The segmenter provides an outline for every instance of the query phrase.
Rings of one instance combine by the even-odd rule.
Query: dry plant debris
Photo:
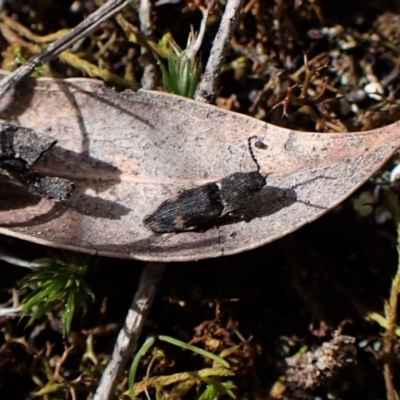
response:
[[[398,160],[394,157],[376,178],[370,181],[348,201],[335,208],[322,219],[281,240],[254,251],[222,259],[171,266],[150,316],[148,331],[152,330],[204,344],[215,351],[228,353],[228,361],[234,365],[237,398],[346,399],[363,398],[396,398],[399,354],[397,318],[397,279],[390,283],[398,262],[396,234],[391,214],[396,221],[396,200],[388,205],[388,193],[397,189],[387,176]],[[220,106],[290,130],[306,132],[317,131],[331,142],[358,132],[384,127],[399,120],[399,11],[397,3],[364,1],[343,2],[309,1],[268,1],[250,0],[243,5],[223,69],[215,101]],[[76,316],[68,339],[70,346],[64,347],[57,310],[26,330],[13,316],[1,316],[0,398],[29,398],[35,392],[50,399],[68,396],[74,399],[87,399],[95,390],[114,342],[116,329],[124,319],[138,275],[131,262],[103,259],[92,279],[97,301],[87,314]],[[47,62],[34,73],[58,78],[98,76],[119,89],[138,86],[144,82],[146,67],[157,64],[145,44],[149,39],[155,44],[166,33],[170,33],[179,46],[184,47],[192,24],[197,28],[207,5],[201,1],[173,2],[157,0],[147,20],[130,7],[119,17],[105,22],[86,38],[58,58]],[[69,29],[101,5],[100,1],[15,1],[6,1],[1,19],[1,67],[9,71]],[[206,368],[207,362],[181,351],[162,348],[163,357],[144,360],[139,372],[146,382],[148,365],[152,376]],[[7,307],[18,309],[17,282],[24,273],[3,263],[0,272],[0,301]],[[44,248],[4,237],[1,249],[34,260],[47,252]],[[217,3],[209,18],[201,53],[205,65],[224,9],[222,3]],[[90,161],[81,168],[105,172],[111,180],[121,180],[120,172],[103,162]],[[382,139],[382,145],[392,149],[379,158],[383,164],[397,145],[398,129],[393,125],[387,140]],[[370,212],[358,214],[353,205],[360,198],[367,199]],[[85,137],[80,137],[83,146],[62,154],[57,157],[73,157],[85,150]],[[372,174],[361,162],[356,165],[362,183]],[[51,218],[69,214],[47,203]],[[36,199],[27,201],[32,210],[31,230],[35,227]],[[29,128],[28,118],[17,112],[14,120]],[[161,89],[161,80],[156,74],[149,77],[152,86]],[[305,199],[317,193],[315,185],[303,193]],[[303,151],[303,161],[313,157],[311,151]],[[121,207],[114,218],[124,216],[127,210]],[[308,349],[302,357],[295,356],[303,346]],[[119,392],[126,390],[126,381],[120,381]],[[96,197],[104,189],[93,184]],[[81,239],[78,223],[72,233]],[[329,376],[316,370],[327,359],[323,369]],[[275,171],[287,164],[276,162]],[[326,179],[323,185],[329,187],[333,180]],[[226,174],[216,160],[215,168]],[[134,28],[130,33],[124,20]],[[47,134],[45,125],[38,130]],[[330,195],[338,195],[333,186]],[[389,299],[385,308],[381,299]],[[339,326],[342,334],[334,336]]]

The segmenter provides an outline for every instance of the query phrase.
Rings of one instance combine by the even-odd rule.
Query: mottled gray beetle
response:
[[[155,233],[169,233],[192,230],[200,226],[222,217],[227,214],[237,210],[243,206],[257,193],[266,185],[266,177],[260,173],[260,167],[253,153],[251,146],[251,140],[257,137],[253,136],[248,139],[249,151],[254,162],[257,166],[257,170],[252,172],[237,172],[227,176],[218,181],[207,183],[203,185],[180,191],[174,196],[162,202],[155,211],[145,216],[143,222],[145,227]]]

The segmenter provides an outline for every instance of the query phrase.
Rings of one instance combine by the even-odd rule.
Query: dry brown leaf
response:
[[[337,134],[306,133],[288,130],[245,116],[169,94],[143,91],[117,93],[94,80],[82,79],[58,80],[40,79],[35,82],[25,80],[8,106],[2,104],[2,118],[39,131],[57,139],[59,144],[41,161],[38,171],[46,175],[59,176],[75,181],[76,189],[67,206],[24,193],[10,182],[2,182],[0,214],[0,232],[46,245],[118,257],[157,261],[187,261],[237,253],[257,247],[281,237],[314,220],[342,201],[372,175],[400,146],[399,122],[370,132]],[[264,173],[268,173],[268,185],[248,204],[245,214],[250,218],[249,222],[233,218],[202,232],[183,232],[165,240],[143,228],[142,217],[179,189],[216,180],[237,171],[250,171],[255,169],[247,148],[247,138],[255,134],[268,145],[267,149],[254,149]]]

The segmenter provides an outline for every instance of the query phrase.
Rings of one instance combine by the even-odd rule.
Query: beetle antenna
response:
[[[252,140],[255,139],[257,140],[259,138],[256,136],[252,136],[248,138],[248,145],[250,154],[253,161],[256,164],[257,168],[257,172],[260,172],[261,167],[260,166],[255,156],[252,145]]]

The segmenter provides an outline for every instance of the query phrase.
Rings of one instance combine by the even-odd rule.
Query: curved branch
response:
[[[26,63],[4,78],[0,82],[0,99],[14,86],[20,81],[34,71],[35,68],[52,58],[66,49],[93,30],[100,24],[107,19],[115,15],[127,6],[131,0],[109,0],[108,2],[91,14],[83,21],[61,38],[48,46],[38,54],[34,56]]]
[[[207,103],[214,103],[218,89],[218,80],[221,68],[224,62],[226,53],[235,29],[239,15],[243,6],[244,0],[228,0],[218,31],[213,44],[203,77],[196,90],[195,96],[195,100]]]
[[[146,318],[154,299],[164,271],[166,263],[153,263],[149,262],[145,267],[141,275],[138,288],[135,295],[124,324],[119,334],[110,360],[103,374],[96,391],[93,400],[109,400],[114,398],[117,385],[127,363],[129,358],[136,349],[138,340],[140,335]]]

